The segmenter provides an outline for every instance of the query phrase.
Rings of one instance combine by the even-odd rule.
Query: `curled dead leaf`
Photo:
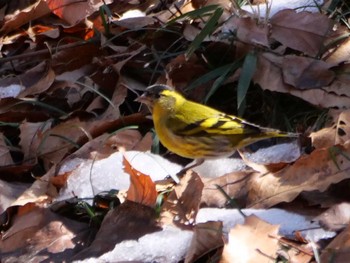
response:
[[[175,186],[174,190],[172,191],[162,207],[161,216],[161,222],[164,224],[174,224],[174,225],[185,229],[192,228],[192,226],[195,222],[195,218],[197,214],[199,208],[201,196],[202,194],[203,184],[198,174],[190,170],[186,174],[181,180],[179,184]]]
[[[156,203],[157,193],[155,184],[149,176],[142,173],[134,169],[124,156],[123,160],[124,168],[125,172],[130,175],[130,186],[127,192],[127,200],[153,207]]]
[[[278,238],[278,234],[279,226],[272,225],[264,221],[253,215],[246,218],[244,225],[237,225],[229,232],[229,242],[225,245],[222,257],[220,261],[221,263],[238,262],[245,262],[249,263],[262,262],[267,262],[271,260],[275,260],[277,256],[277,250],[279,249]]]

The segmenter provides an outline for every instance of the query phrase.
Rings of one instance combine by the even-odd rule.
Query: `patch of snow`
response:
[[[110,191],[111,189],[124,190],[128,189],[130,184],[129,175],[124,172],[123,159],[123,155],[130,162],[133,168],[151,177],[153,181],[161,180],[170,175],[174,175],[183,168],[181,166],[170,162],[160,156],[149,153],[134,151],[131,151],[124,153],[117,152],[104,159],[98,160],[89,160],[77,158],[68,161],[62,165],[58,174],[66,173],[72,171],[68,178],[66,187],[61,190],[56,200],[58,201],[72,198],[74,192],[74,195],[80,198],[91,198],[97,194],[104,191]]]
[[[269,1],[269,3],[265,4],[265,3],[257,5],[246,5],[241,8],[246,11],[254,14],[258,14],[261,17],[266,17],[268,14],[270,18],[271,17],[281,10],[290,9],[294,9],[298,12],[305,11],[312,12],[314,13],[319,12],[319,6],[320,6],[325,2],[322,0],[292,0],[294,1],[286,0],[271,0],[273,1]]]
[[[144,262],[171,263],[176,263],[181,261],[185,256],[190,246],[193,235],[193,231],[186,231],[170,226],[165,226],[163,230],[143,236],[137,240],[132,240],[124,241],[116,245],[113,250],[104,254],[98,258],[91,258],[80,261],[74,261],[76,262],[93,263],[129,261]]]
[[[6,87],[0,87],[0,98],[2,98],[15,97],[19,95],[22,90],[24,90],[24,87],[21,85],[16,84],[12,84]]]
[[[337,232],[323,230],[317,222],[311,222],[312,218],[311,218],[284,210],[275,208],[270,209],[242,209],[241,211],[248,216],[253,214],[267,222],[274,225],[280,225],[279,233],[284,236],[294,236],[295,231],[300,231],[304,238],[310,241],[316,242],[322,239],[334,237]],[[197,215],[196,222],[198,223],[210,221],[223,221],[223,231],[227,236],[231,228],[238,224],[244,224],[244,218],[237,209],[201,208]]]

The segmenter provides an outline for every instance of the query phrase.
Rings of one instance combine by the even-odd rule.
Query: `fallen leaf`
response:
[[[20,183],[13,183],[0,180],[0,191],[1,195],[0,202],[0,214],[2,214],[7,208],[11,206],[14,201],[28,188],[30,187],[30,184]]]
[[[335,144],[343,144],[350,140],[350,110],[345,110],[339,115],[336,129],[335,138]]]
[[[348,262],[350,255],[350,225],[348,225],[341,233],[336,236],[326,248],[324,248],[320,258],[320,262],[335,262],[339,263],[344,262]]]
[[[341,203],[331,207],[320,215],[313,219],[313,221],[319,222],[320,225],[324,228],[331,231],[338,231],[343,229],[350,224],[350,204],[348,203]]]
[[[345,109],[349,108],[350,102],[350,97],[346,96],[340,96],[336,94],[331,86],[324,87],[316,89],[299,90],[288,84],[283,81],[282,74],[282,66],[283,58],[274,54],[270,53],[259,53],[258,56],[257,65],[257,69],[253,77],[254,82],[258,83],[261,87],[263,89],[285,93],[288,93],[297,97],[301,98],[306,101],[318,107],[331,108]]]
[[[91,139],[91,135],[89,133],[89,127],[90,123],[81,121],[77,118],[73,118],[59,124],[47,130],[42,134],[41,139],[39,145],[37,149],[37,155],[43,160],[44,164],[47,169],[51,167],[52,165],[57,164],[73,149],[78,148],[78,143],[82,137]]]
[[[300,12],[298,13],[294,10],[287,9],[279,12],[270,18],[271,26],[271,33],[270,37],[280,42],[284,45],[291,48],[305,53],[313,57],[317,56],[324,49],[325,42],[330,35],[334,21],[329,18],[324,14],[318,13]]]
[[[249,44],[262,46],[269,47],[269,39],[268,41],[269,28],[265,25],[261,25],[257,23],[255,18],[249,16],[245,17],[237,16],[231,16],[229,20],[223,25],[223,31],[227,31],[229,33],[235,33],[236,37],[245,44],[247,45]]]
[[[51,85],[54,81],[55,78],[55,74],[50,65],[50,63],[42,63],[37,66],[33,68],[26,72],[22,78],[21,83],[29,82],[23,85],[25,85],[25,89],[18,95],[19,98],[23,98],[28,96],[31,95],[39,94],[46,91]]]
[[[262,174],[269,171],[276,172],[282,169],[289,164],[295,162],[301,155],[301,148],[297,141],[293,142],[283,143],[268,147],[264,148],[261,148],[254,152],[247,151],[243,150],[239,150],[239,153],[245,164],[253,169],[262,173]]]
[[[16,97],[23,98],[30,95],[38,94],[47,90],[51,85],[54,81],[55,77],[55,74],[48,62],[43,62],[41,63],[22,74],[17,75],[14,77],[3,78],[0,82],[0,86],[4,89],[10,86],[17,85],[21,87],[18,93],[14,91],[9,91],[6,93],[10,94],[6,96],[3,90],[2,98],[6,97],[10,97],[11,94],[13,94],[12,97]]]
[[[120,205],[107,213],[95,238],[91,245],[89,247],[78,254],[70,260],[81,260],[90,257],[97,257],[113,249],[115,245],[125,240],[136,240],[147,234],[162,230],[156,223],[156,214],[153,208],[137,203],[126,201]]]
[[[314,256],[312,249],[312,248],[308,242],[307,244],[298,242],[293,239],[288,239],[283,237],[279,239],[280,244],[285,248],[277,252],[280,256],[280,257],[284,258],[290,262],[303,263],[310,263]]]
[[[113,1],[108,0],[106,1],[93,1],[95,0],[83,1],[84,2],[73,0],[46,0],[48,6],[54,14],[68,22],[72,26],[83,20],[88,16],[99,9],[103,4],[109,4]]]
[[[301,192],[317,190],[323,192],[331,185],[346,179],[350,176],[347,171],[350,167],[350,162],[347,156],[350,156],[350,140],[343,145],[334,146],[329,148],[322,148],[314,150],[310,155],[303,156],[297,160],[292,164],[277,172],[270,172],[262,174],[259,172],[249,172],[231,173],[205,183],[206,186],[203,193],[203,201],[211,205],[223,206],[225,203],[225,198],[217,188],[219,186],[228,196],[236,198],[239,205],[242,204],[249,207],[260,208],[267,208],[282,202],[290,202],[296,198]]]
[[[130,186],[127,192],[127,200],[131,201],[152,207],[156,204],[157,197],[157,193],[155,184],[149,176],[142,173],[134,169],[124,156],[123,161],[125,172],[130,175]]]
[[[335,124],[330,127],[327,127],[315,132],[311,133],[310,135],[312,142],[313,147],[318,148],[322,148],[331,147],[338,144],[343,144],[350,140],[350,110],[344,110],[339,113],[336,121],[335,119]]]
[[[191,244],[185,259],[185,263],[191,262],[195,262],[205,255],[216,249],[221,248],[224,244],[223,239],[222,226],[222,222],[216,222],[212,221],[210,222],[200,223],[196,224],[193,229],[194,233]]]
[[[31,261],[40,262],[47,260],[64,261],[70,260],[74,254],[75,254],[87,245],[87,239],[90,233],[88,225],[84,223],[75,221],[65,218],[53,213],[49,209],[35,208],[33,210],[21,216],[17,216],[12,227],[8,230],[0,241],[0,249],[2,253],[2,260],[7,262],[12,261],[16,261],[27,262]],[[16,228],[15,232],[12,230]]]
[[[24,160],[29,160],[32,158],[36,158],[38,154],[38,148],[42,139],[43,133],[47,130],[49,129],[49,124],[51,123],[45,122],[37,122],[35,123],[24,121],[20,126],[19,128],[21,132],[20,135],[20,140],[19,144],[21,147],[24,154]]]
[[[3,25],[0,30],[1,35],[2,34],[6,34],[21,27],[23,25],[28,23],[29,22],[46,15],[50,13],[50,10],[44,0],[37,0],[37,1],[19,12],[16,12],[12,14],[5,16],[4,24]]]
[[[161,220],[162,224],[173,224],[178,227],[185,229],[192,228],[192,226],[195,222],[195,218],[199,208],[200,200],[202,194],[203,184],[198,174],[190,170],[189,170],[181,180],[179,184],[175,186],[174,190],[170,194],[166,200],[162,207],[161,216]]]
[[[184,54],[181,54],[173,59],[167,64],[166,69],[166,74],[167,82],[172,84],[170,85],[181,90],[188,86],[189,83],[195,79],[206,73],[207,71],[202,62],[196,55],[192,55],[187,61]]]
[[[345,41],[335,48],[335,51],[331,53],[329,57],[327,57],[325,61],[332,64],[337,65],[341,63],[347,63],[349,62],[350,48],[350,39],[346,37]]]
[[[246,218],[244,225],[237,225],[230,231],[228,243],[225,246],[220,262],[245,262],[250,263],[275,261],[277,256],[277,250],[279,249],[278,238],[278,234],[279,226],[269,224],[253,215]]]
[[[203,178],[204,186],[201,199],[201,203],[202,203],[209,207],[225,207],[229,201],[225,195],[220,191],[218,189],[218,185],[228,196],[232,196],[239,207],[246,207],[246,200],[248,193],[249,182],[251,179],[251,177],[255,175],[255,170],[248,170],[246,171],[240,171],[234,172],[212,179]]]
[[[276,173],[270,173],[263,175],[257,175],[251,182],[248,196],[249,204],[247,205],[254,207],[270,207],[273,205],[282,201],[289,202],[293,200],[301,191],[310,191],[315,190],[324,191],[332,184],[337,183],[349,177],[347,171],[350,166],[350,162],[345,155],[350,155],[350,141],[343,146],[337,146],[337,151],[333,154],[330,153],[330,148],[316,150],[308,156],[301,157],[291,166]],[[255,188],[255,192],[251,190]]]
[[[329,69],[332,65],[320,60],[304,57],[292,55],[287,55],[283,57],[282,67],[283,75],[283,79],[285,83],[293,86],[299,89],[310,89],[323,87],[328,85],[332,82],[335,77],[335,73]]]
[[[316,148],[326,148],[335,145],[336,131],[336,125],[331,126],[333,127],[327,127],[315,132],[311,133],[310,136],[310,137],[312,141],[312,146]]]

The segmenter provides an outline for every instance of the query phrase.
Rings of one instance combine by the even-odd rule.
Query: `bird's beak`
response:
[[[151,103],[151,99],[147,96],[144,94],[140,95],[142,96],[137,97],[134,101],[141,103],[143,103],[147,105],[149,105]]]

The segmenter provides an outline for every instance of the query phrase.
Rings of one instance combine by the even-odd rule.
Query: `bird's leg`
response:
[[[199,158],[201,159],[196,159],[194,164],[190,165],[191,166],[186,167],[179,171],[176,175],[177,176],[180,178],[184,176],[188,170],[193,169],[193,168],[198,166],[202,164],[205,160],[204,158]]]

